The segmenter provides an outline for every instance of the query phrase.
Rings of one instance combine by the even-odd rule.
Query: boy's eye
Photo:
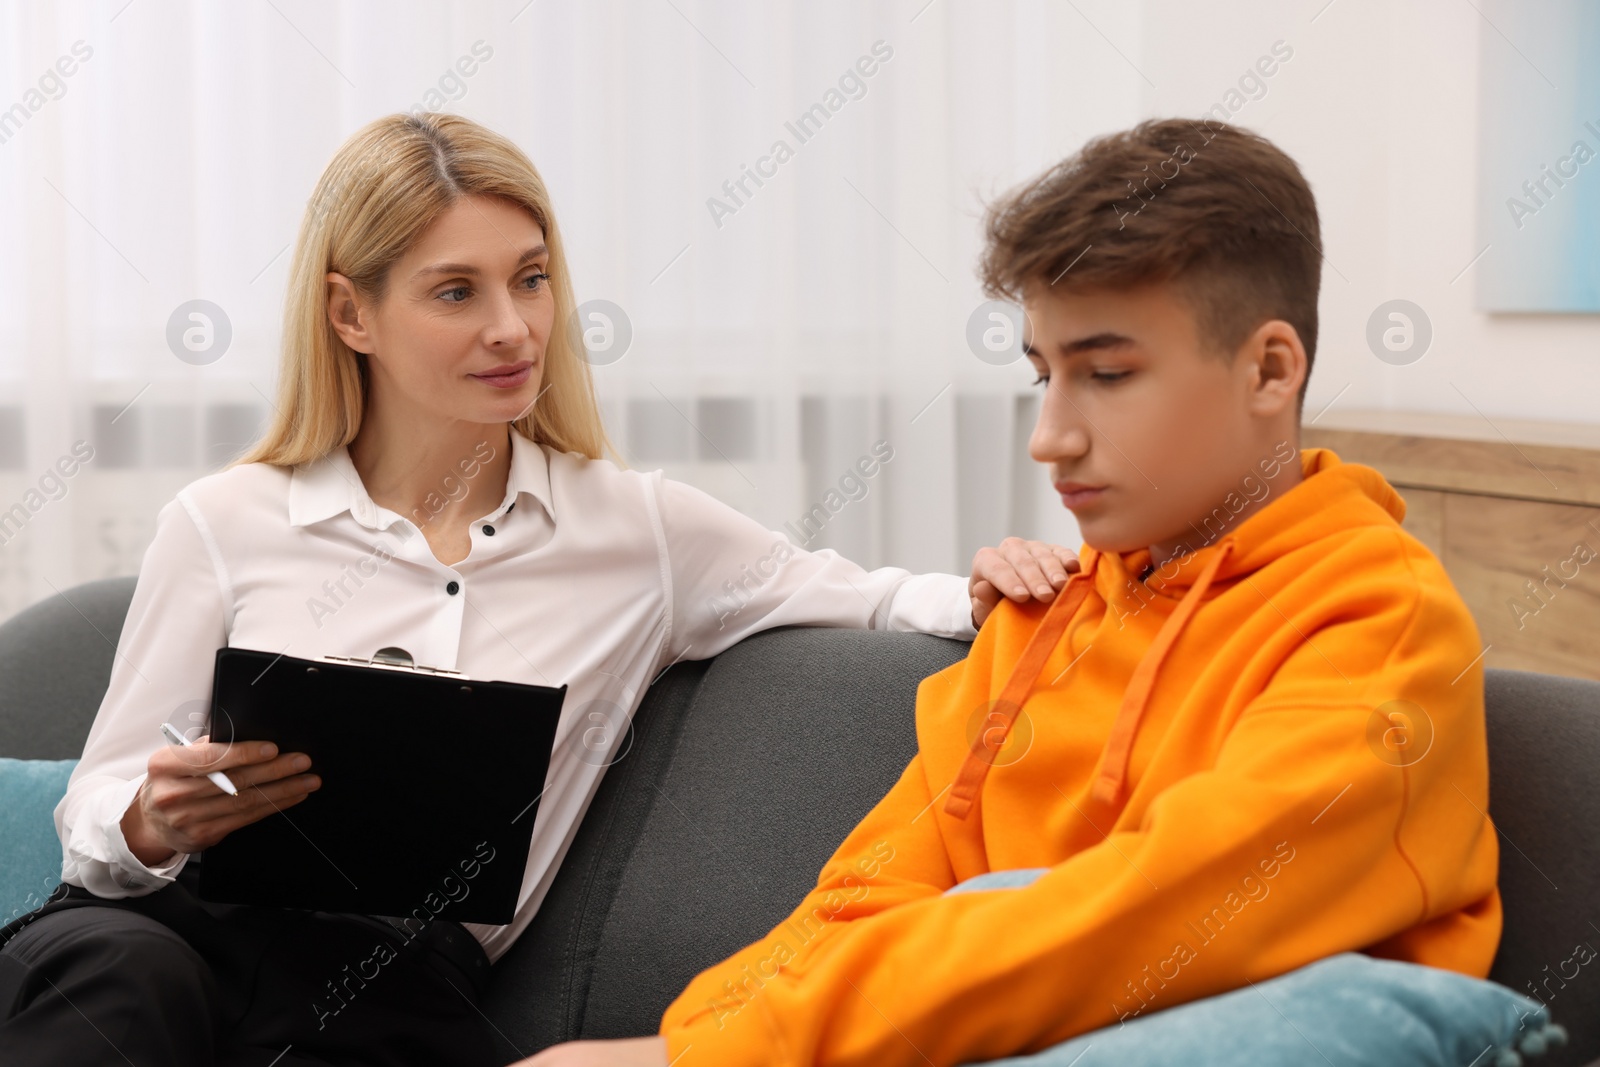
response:
[[[1114,382],[1122,380],[1132,373],[1129,371],[1120,371],[1118,372],[1095,372],[1090,376],[1095,380],[1107,382]]]
[[[1037,386],[1048,384],[1050,377],[1046,374],[1041,374],[1030,384]]]

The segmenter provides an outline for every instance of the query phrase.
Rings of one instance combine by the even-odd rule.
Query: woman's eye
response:
[[[1031,384],[1034,386],[1046,385],[1050,380],[1049,375],[1039,375]]]
[[[539,283],[542,281],[548,281],[549,275],[541,272],[530,275],[524,281],[535,283],[528,287],[527,291],[532,292],[538,292],[544,287]]]
[[[442,298],[448,298],[451,293],[465,293],[469,291],[469,287],[465,286],[459,286],[443,291],[438,295]],[[462,302],[463,298],[457,299],[447,299],[447,302]]]
[[[1095,372],[1090,376],[1096,380],[1106,382],[1114,382],[1122,380],[1132,373],[1129,371],[1121,371],[1119,372]]]

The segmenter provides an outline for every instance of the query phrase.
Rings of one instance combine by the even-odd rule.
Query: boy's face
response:
[[[1293,327],[1279,319],[1261,325],[1230,359],[1202,349],[1193,314],[1168,283],[1128,289],[1067,290],[1040,285],[1029,288],[1024,303],[1032,332],[1027,356],[1038,374],[1048,378],[1029,450],[1033,459],[1048,466],[1050,480],[1076,518],[1086,542],[1101,551],[1125,552],[1149,546],[1158,564],[1178,553],[1180,543],[1196,549],[1209,540],[1196,526],[1229,498],[1260,495],[1262,461],[1284,445],[1298,448],[1298,391],[1305,374],[1305,354]],[[1299,481],[1299,463],[1289,462],[1281,477]]]

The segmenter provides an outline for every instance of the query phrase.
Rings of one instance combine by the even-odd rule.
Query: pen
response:
[[[215,771],[207,774],[208,779],[229,795],[238,796],[238,790],[226,775],[220,771]],[[160,728],[162,733],[171,743],[185,747],[192,747],[192,743],[181,733],[172,727],[169,723],[163,722]]]

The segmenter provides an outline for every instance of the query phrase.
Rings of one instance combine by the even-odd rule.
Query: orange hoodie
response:
[[[1300,452],[1304,480],[1237,524],[1225,505],[1206,523],[1210,542],[1141,578],[1151,554],[1081,551],[1081,569],[1050,605],[1000,605],[964,659],[918,686],[918,756],[824,866],[816,889],[765,938],[699,975],[665,1012],[661,1025],[673,1067],[806,1064],[943,1067],[1039,1050],[1091,1029],[1275,976],[1347,949],[1486,976],[1501,936],[1497,836],[1489,819],[1481,646],[1474,622],[1436,558],[1398,525],[1405,505],[1378,472],[1317,448]],[[1027,887],[941,895],[952,885],[986,871],[1050,868]]]

